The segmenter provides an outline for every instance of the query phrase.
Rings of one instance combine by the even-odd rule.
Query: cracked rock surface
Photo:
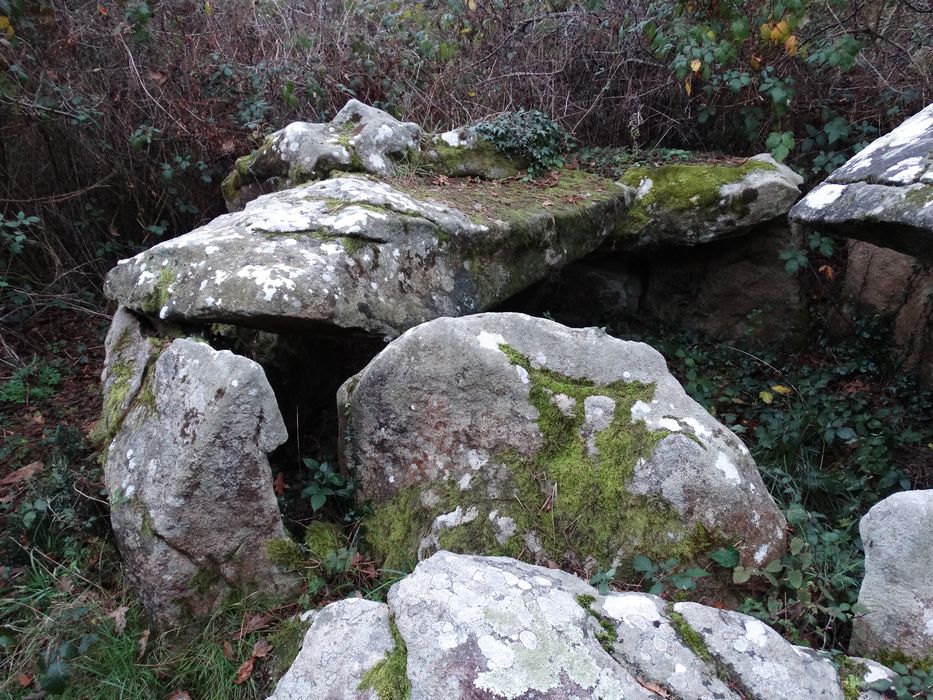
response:
[[[930,264],[933,260],[933,103],[861,151],[812,191],[791,210],[789,218],[819,229],[823,232],[862,240],[916,257]]]
[[[284,573],[267,558],[266,542],[287,537],[273,490],[267,453],[286,440],[286,430],[262,368],[251,360],[187,339],[177,339],[162,351],[161,343],[145,337],[122,311],[123,331],[108,340],[108,371],[114,373],[120,348],[154,347],[148,362],[129,365],[131,375],[120,378],[129,388],[125,401],[127,408],[106,453],[104,477],[110,495],[112,527],[123,559],[124,571],[140,595],[151,617],[160,629],[187,625],[212,611],[235,587],[282,596],[295,591],[300,583],[296,576]],[[122,390],[111,382],[108,393]]]
[[[413,573],[391,587],[386,604],[363,601],[340,601],[318,612],[293,665],[280,682],[271,700],[302,698],[372,698],[371,691],[361,683],[366,672],[387,655],[388,619],[394,619],[404,650],[391,645],[393,654],[403,654],[405,675],[393,681],[410,692],[410,700],[532,700],[680,698],[684,700],[806,698],[844,698],[839,676],[832,663],[811,651],[795,647],[754,618],[693,604],[678,604],[681,620],[676,623],[664,600],[647,594],[614,592],[604,596],[574,575],[505,558],[458,555],[443,551],[418,564]],[[698,628],[686,635],[710,640],[708,648],[684,642],[684,617]],[[889,675],[890,671],[874,664],[864,667],[865,681]],[[860,699],[878,699],[879,695],[863,692]],[[333,658],[342,649],[344,664]]]

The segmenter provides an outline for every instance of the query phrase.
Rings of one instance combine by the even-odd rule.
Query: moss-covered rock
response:
[[[745,233],[750,227],[786,214],[800,196],[799,187],[803,179],[767,155],[761,155],[739,162],[724,162],[704,164],[670,164],[657,167],[644,166],[628,169],[620,181],[636,190],[627,212],[619,221],[608,244],[615,249],[637,249],[663,246],[690,246]]]
[[[592,330],[574,331],[554,323],[515,314],[482,314],[460,319],[439,319],[413,329],[394,342],[340,392],[346,414],[342,424],[343,464],[359,480],[361,498],[372,502],[373,514],[367,523],[368,540],[390,568],[406,567],[439,549],[512,556],[592,571],[615,566],[621,571],[637,553],[659,560],[673,555],[688,562],[723,540],[737,544],[745,560],[765,562],[781,555],[785,522],[767,493],[747,451],[737,438],[691,401],[667,371],[662,358],[646,345],[621,341]]]

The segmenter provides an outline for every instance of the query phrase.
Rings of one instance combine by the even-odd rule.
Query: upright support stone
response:
[[[105,372],[105,404],[120,410],[121,420],[107,423],[116,432],[106,452],[105,481],[110,494],[112,526],[123,558],[125,573],[138,591],[150,616],[160,629],[183,626],[211,613],[235,589],[281,596],[296,590],[301,580],[280,570],[267,556],[267,543],[287,537],[276,501],[267,454],[286,440],[287,434],[270,387],[261,367],[253,361],[190,339],[175,340],[153,360],[120,368],[124,354],[141,355],[144,347],[161,348],[161,343],[144,337],[138,324],[122,310],[114,327],[123,329],[108,343],[108,366]]]

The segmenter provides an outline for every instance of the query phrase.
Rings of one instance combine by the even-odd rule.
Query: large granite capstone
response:
[[[933,103],[886,135],[876,140],[836,171],[791,210],[790,219],[815,227],[823,232],[863,240],[882,247],[891,248],[929,263],[933,261]]]
[[[343,176],[269,194],[250,202],[242,211],[223,215],[194,231],[163,243],[118,264],[106,277],[106,295],[133,310],[168,321],[222,322],[280,330],[317,322],[394,337],[410,327],[439,316],[459,316],[483,311],[600,245],[612,229],[624,199],[623,185],[578,171],[564,171],[553,186],[542,187],[524,182],[415,184],[397,179],[391,184],[360,176]]]

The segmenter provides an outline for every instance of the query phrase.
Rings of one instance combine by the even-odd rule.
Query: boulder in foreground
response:
[[[457,319],[443,318],[416,327],[394,341],[359,374],[346,382],[338,396],[343,466],[359,480],[359,497],[374,504],[369,539],[393,569],[442,549],[555,561],[566,568],[591,570],[627,562],[640,553],[656,561],[672,556],[691,561],[721,543],[736,544],[745,565],[763,566],[783,554],[786,523],[761,480],[755,464],[742,442],[691,399],[668,371],[663,356],[646,344],[619,340],[595,329],[571,329],[544,319],[509,313],[487,313]]]
[[[296,660],[269,700],[409,698],[413,700],[465,700],[469,698],[527,700],[682,698],[686,700],[796,700],[800,698],[844,699],[839,673],[829,659],[809,650],[793,646],[756,618],[690,603],[671,604],[648,594],[614,592],[604,596],[572,574],[504,559],[438,553],[419,564],[413,573],[392,587],[386,604],[358,599],[335,602],[316,614]],[[890,670],[872,662],[852,659],[845,680],[851,687],[891,676]],[[864,690],[858,698],[878,700],[879,694]]]

